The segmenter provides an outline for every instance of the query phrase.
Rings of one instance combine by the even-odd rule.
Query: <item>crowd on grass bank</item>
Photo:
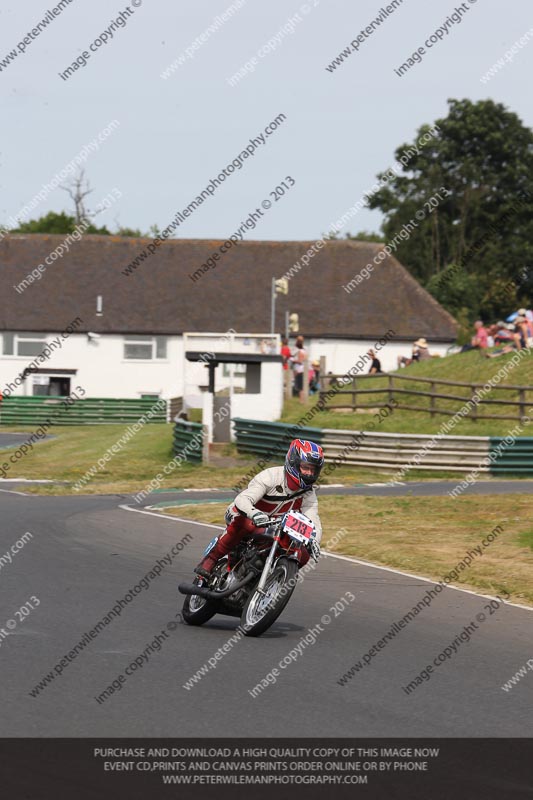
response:
[[[470,342],[451,351],[461,353],[477,350],[486,358],[495,358],[520,351],[530,351],[533,347],[533,310],[522,307],[508,315],[506,321],[500,320],[486,325],[481,319],[475,322]],[[304,403],[304,377],[307,362],[308,390],[309,395],[324,391],[324,382],[327,387],[336,383],[335,377],[329,371],[322,382],[320,373],[321,365],[319,360],[308,361],[308,356],[303,335],[298,335],[292,348],[287,337],[283,337],[280,351],[283,361],[283,370],[292,372],[292,396],[297,397]],[[426,337],[419,337],[412,345],[412,349],[410,355],[397,355],[397,370],[412,364],[429,360],[439,354],[431,353]],[[370,349],[363,356],[367,374],[378,375],[385,373],[376,351],[380,349],[377,345],[376,350]]]
[[[477,349],[486,357],[493,358],[533,346],[533,312],[529,309],[521,308],[509,315],[506,321],[500,320],[486,326],[482,320],[476,320],[474,327],[474,333],[469,344],[464,345],[461,352]]]
[[[474,329],[470,342],[461,347],[460,353],[476,350],[480,351],[484,357],[494,358],[533,347],[533,311],[522,307],[508,316],[506,321],[500,320],[487,325],[481,320],[477,320],[474,324]],[[410,356],[397,356],[398,369],[432,358],[427,341],[424,337],[420,337],[413,344]],[[370,374],[382,373],[381,364],[374,351],[370,349],[369,354],[372,360],[369,370]]]

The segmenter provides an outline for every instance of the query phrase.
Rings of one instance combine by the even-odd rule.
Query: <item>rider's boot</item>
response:
[[[228,554],[238,543],[243,535],[240,532],[230,531],[230,525],[225,533],[221,535],[217,543],[207,556],[205,556],[199,564],[194,568],[194,572],[205,578],[209,578],[215,565],[220,558]]]
[[[227,527],[225,532],[219,538],[216,545],[202,560],[194,569],[195,573],[205,578],[209,578],[215,565],[221,557],[229,554],[237,545],[245,534],[257,530],[252,521],[243,516],[239,516]]]

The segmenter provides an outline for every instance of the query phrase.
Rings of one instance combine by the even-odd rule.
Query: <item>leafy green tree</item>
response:
[[[478,302],[478,288],[476,278],[457,265],[450,265],[446,269],[430,278],[426,287],[429,292],[446,308],[455,316],[465,307],[470,308],[475,307]]]
[[[58,213],[52,211],[47,214],[37,219],[22,223],[16,229],[12,229],[11,233],[26,233],[67,234],[72,233],[76,226],[76,218],[63,212]],[[152,231],[156,229],[156,225],[151,227],[150,233],[144,233],[137,229],[126,227],[120,227],[115,231],[110,231],[106,226],[98,227],[91,223],[85,230],[86,234],[109,235],[142,238],[152,236]]]
[[[495,291],[494,287],[508,285],[527,264],[533,263],[533,132],[523,124],[519,117],[504,106],[491,100],[477,101],[451,99],[447,117],[436,121],[436,126],[422,126],[413,144],[404,143],[394,152],[398,161],[403,158],[401,171],[385,182],[385,172],[379,175],[385,185],[369,199],[370,208],[381,210],[386,215],[382,228],[387,242],[397,237],[396,257],[452,312],[468,305],[470,321],[479,316],[501,316],[512,308],[509,292]],[[467,291],[468,301],[460,303],[461,286]],[[451,268],[455,270],[453,280],[441,280]],[[420,145],[421,137],[431,130],[435,133]],[[407,228],[410,236],[399,239],[398,233]],[[458,272],[471,280],[458,281]]]
[[[383,243],[386,241],[383,235],[379,233],[364,230],[353,235],[349,233],[346,234],[346,239],[353,240],[370,242]]]
[[[14,233],[37,233],[60,234],[68,234],[73,232],[77,224],[74,216],[67,215],[64,211],[59,213],[51,211],[47,214],[37,219],[20,224],[18,228],[11,231]],[[91,223],[85,232],[90,233],[104,235],[110,235],[111,233],[105,226],[98,228]]]
[[[140,229],[136,229],[132,228],[119,226],[114,235],[122,236],[127,237],[141,238],[146,235],[141,232]]]

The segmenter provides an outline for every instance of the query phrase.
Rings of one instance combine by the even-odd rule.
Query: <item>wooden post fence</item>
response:
[[[486,385],[394,374],[382,375],[354,375],[351,384],[340,386],[335,396],[327,405],[331,408],[337,407],[350,410],[380,408],[386,407],[386,397],[390,403],[395,398],[398,402],[397,409],[417,411],[427,413],[432,417],[439,415],[453,416],[470,401],[474,404],[468,416],[474,421],[482,419],[500,419],[525,421],[528,407],[533,405],[533,386],[505,385],[491,386],[490,397],[483,396],[475,402],[476,393]],[[321,374],[321,390],[324,394],[342,375],[326,375],[324,370]],[[484,406],[490,408],[491,404],[502,407],[504,411],[513,411],[514,413],[483,414]],[[402,402],[405,395],[427,398],[427,405]],[[437,399],[461,403],[456,408],[437,406]],[[371,401],[373,395],[384,396],[382,400],[371,402],[360,402],[363,395],[369,395]],[[498,398],[500,392],[516,392],[516,399]],[[364,383],[366,381],[378,381],[378,388],[364,388]],[[469,392],[464,394],[455,393],[455,387],[465,388]],[[414,383],[414,388],[403,388],[406,382]],[[416,387],[421,384],[421,390]]]

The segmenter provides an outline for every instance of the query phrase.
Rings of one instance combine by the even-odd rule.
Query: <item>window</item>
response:
[[[36,356],[40,354],[46,345],[46,335],[42,334],[28,333],[19,333],[16,335],[17,341],[17,355],[22,356]]]
[[[47,338],[46,334],[36,333],[3,333],[3,354],[15,356],[36,356],[40,354],[45,347]]]
[[[49,393],[49,376],[45,375],[40,375],[38,374],[33,376],[33,396],[47,396]]]
[[[153,355],[153,339],[149,336],[142,336],[125,336],[124,357],[127,359],[152,359]]]
[[[33,396],[40,396],[67,397],[70,395],[71,377],[48,375],[40,375],[38,374],[33,376]]]
[[[156,359],[166,359],[167,355],[167,338],[160,336],[155,337],[156,347]]]
[[[234,370],[233,377],[245,377],[246,375],[247,363],[242,364],[234,363]],[[230,377],[230,365],[224,362],[223,367],[223,377]]]
[[[129,360],[132,359],[150,360],[157,359],[167,359],[167,337],[143,335],[124,335],[124,358]]]
[[[3,333],[3,355],[14,355],[14,334],[10,333]]]

